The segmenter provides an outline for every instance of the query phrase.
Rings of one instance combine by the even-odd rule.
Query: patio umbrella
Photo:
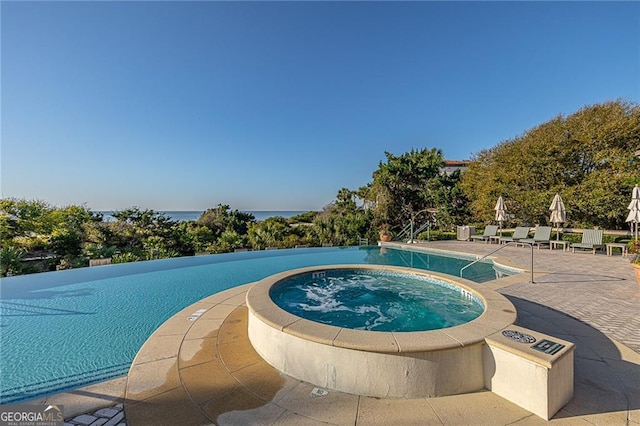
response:
[[[631,202],[628,207],[628,210],[630,210],[629,214],[625,222],[630,222],[631,226],[632,234],[635,227],[635,241],[638,241],[638,229],[640,225],[640,189],[637,184],[636,184],[632,192],[632,197]]]
[[[555,196],[549,209],[551,212],[550,222],[558,228],[560,223],[564,223],[566,220],[566,212],[564,204],[560,195],[557,193]],[[559,232],[556,233],[557,240],[559,240]]]
[[[496,210],[495,220],[499,222],[499,228],[500,236],[502,235],[501,232],[502,222],[507,220],[508,216],[506,211],[506,207],[502,196],[500,196],[494,209]]]

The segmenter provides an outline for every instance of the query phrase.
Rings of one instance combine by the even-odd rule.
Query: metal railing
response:
[[[430,222],[427,222],[413,231],[413,224],[411,223],[407,224],[398,234],[396,237],[397,240],[402,241],[406,238],[408,243],[413,243],[415,236],[426,229],[430,232]],[[427,239],[429,240],[429,235]]]
[[[415,230],[411,236],[410,241],[413,242],[415,238],[416,235],[420,234],[423,230],[427,229],[427,233],[428,233],[427,237],[427,241],[431,240],[430,239],[430,234],[429,236],[430,230],[430,222],[427,222],[424,224],[416,230]]]
[[[463,278],[463,271],[473,265],[483,260],[504,248],[510,245],[526,245],[530,247],[531,251],[531,265],[530,272],[531,276],[530,283],[534,283],[534,270],[533,272],[534,264],[534,251],[533,249],[534,245],[526,242],[522,242],[512,241],[513,242],[508,242],[502,245],[497,249],[479,258],[465,266],[461,268],[460,273],[460,277]]]
[[[401,241],[410,234],[410,232],[411,224],[408,224],[397,234],[396,239]]]

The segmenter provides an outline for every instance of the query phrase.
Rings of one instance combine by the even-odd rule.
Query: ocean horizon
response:
[[[295,210],[285,210],[281,211],[275,210],[239,210],[242,212],[251,214],[255,217],[256,221],[262,221],[270,217],[280,216],[287,219],[297,215],[310,212],[306,210],[301,211]],[[199,211],[156,211],[176,221],[197,221],[204,212],[204,210]],[[103,213],[103,221],[110,221],[114,220],[112,214],[116,211],[112,210],[110,211],[97,211],[97,213]]]

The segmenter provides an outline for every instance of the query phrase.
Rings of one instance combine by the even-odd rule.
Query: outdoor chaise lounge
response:
[[[499,242],[500,244],[504,244],[510,242],[516,242],[522,239],[526,239],[528,236],[530,228],[528,227],[516,227],[516,228],[512,236],[505,237],[501,237],[499,238]]]
[[[601,248],[603,239],[603,230],[598,230],[595,229],[591,230],[584,230],[582,237],[582,241],[579,243],[571,243],[572,252],[575,252],[575,248],[583,249],[592,250],[594,255],[596,254],[596,249]]]
[[[545,244],[550,246],[550,238],[552,227],[548,226],[537,226],[534,234],[533,238],[525,238],[521,239],[517,242],[518,244],[522,243],[526,243],[537,246],[539,250],[541,245]]]
[[[498,229],[498,225],[487,225],[485,229],[483,234],[471,235],[470,237],[474,242],[477,240],[488,242],[490,239],[490,237],[495,237],[497,233]]]

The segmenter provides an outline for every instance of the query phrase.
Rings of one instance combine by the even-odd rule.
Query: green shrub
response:
[[[85,267],[87,267],[89,263],[87,259],[83,257],[79,256],[65,256],[59,261],[55,268],[57,270],[64,270]]]
[[[112,258],[112,263],[116,264],[119,263],[125,263],[138,261],[143,259],[139,256],[132,252],[123,252],[125,253],[114,254]]]
[[[580,233],[566,233],[562,235],[562,239],[571,243],[580,243],[582,239],[582,234]]]
[[[0,276],[4,277],[9,276],[23,274],[23,265],[22,260],[25,256],[25,252],[23,249],[14,247],[2,247],[0,250]]]
[[[443,240],[454,240],[457,238],[457,234],[453,232],[433,230],[429,232],[425,231],[417,235],[416,239],[421,240],[428,240],[432,241]]]
[[[582,240],[582,233],[566,233],[561,235],[561,239],[567,241],[571,243],[580,243]],[[613,243],[619,240],[621,237],[614,235],[604,234],[603,237],[602,244]],[[552,234],[552,239],[555,239],[555,234]]]

